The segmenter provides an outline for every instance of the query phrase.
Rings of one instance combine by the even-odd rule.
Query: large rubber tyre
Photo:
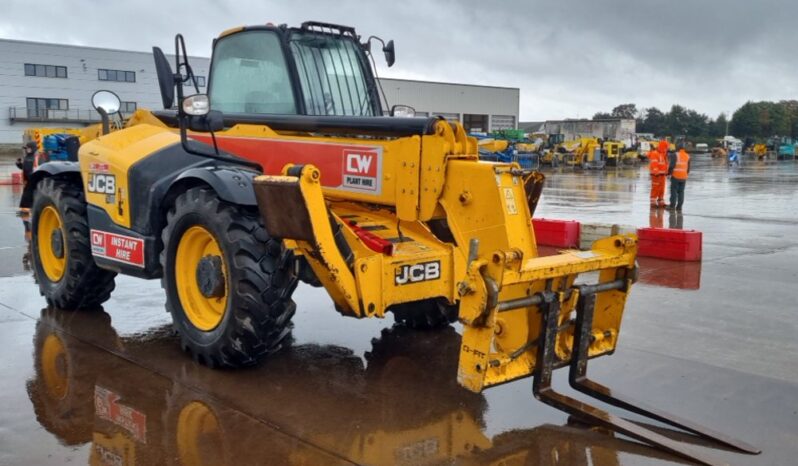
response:
[[[445,301],[437,299],[427,299],[427,300],[398,304],[390,307],[389,309],[394,315],[395,323],[414,329],[421,330],[434,330],[447,327],[458,319],[458,306],[447,304]]]
[[[31,246],[34,272],[41,293],[50,305],[60,309],[74,309],[95,308],[109,299],[115,285],[114,279],[117,273],[102,269],[94,262],[91,251],[89,229],[83,192],[78,184],[65,180],[46,178],[39,183],[35,192],[31,216]],[[46,223],[55,221],[58,225],[62,240],[60,248],[61,258],[53,258],[55,247],[45,244],[51,240]],[[51,265],[53,261],[60,262],[55,274]]]
[[[268,236],[263,226],[256,208],[234,205],[220,200],[212,190],[198,187],[189,190],[177,197],[167,216],[167,225],[162,234],[164,248],[160,257],[164,272],[162,283],[167,295],[166,308],[173,316],[173,324],[180,337],[182,347],[191,353],[195,360],[211,367],[237,367],[255,364],[264,356],[279,349],[283,341],[290,333],[290,321],[295,311],[295,303],[290,298],[298,282],[292,270],[292,257],[284,251],[279,241]],[[187,231],[197,226],[211,235],[221,254],[224,287],[223,310],[215,326],[203,329],[191,316],[196,316],[197,307],[181,300],[177,286],[189,286],[177,284],[176,275],[176,258],[180,242],[188,240]]]

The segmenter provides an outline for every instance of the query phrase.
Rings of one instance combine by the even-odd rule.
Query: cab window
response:
[[[310,33],[293,33],[290,40],[290,49],[296,65],[306,113],[310,115],[368,116],[375,115],[371,97],[362,65],[360,47],[352,38],[345,36],[333,36]]]
[[[297,110],[288,69],[278,36],[274,31],[255,30],[237,33],[219,40],[215,48],[211,73],[209,94],[211,101],[211,108],[227,113],[272,114],[296,114]]]

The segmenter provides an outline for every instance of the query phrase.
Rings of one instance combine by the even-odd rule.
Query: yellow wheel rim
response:
[[[178,244],[175,261],[175,280],[181,306],[190,322],[197,328],[203,331],[209,331],[215,328],[221,321],[225,313],[227,298],[226,267],[219,244],[213,235],[203,227],[193,226],[184,232]],[[202,293],[197,278],[197,269],[202,259],[207,257],[217,257],[221,260],[224,289],[220,296],[207,296]]]
[[[62,399],[66,396],[68,388],[68,366],[65,348],[60,338],[56,334],[51,334],[46,337],[43,345],[40,358],[41,360],[42,374],[47,391],[50,396],[56,399]]]
[[[220,464],[221,435],[218,420],[212,410],[199,401],[192,401],[185,406],[179,414],[176,431],[178,456],[182,465]]]
[[[44,272],[48,279],[52,282],[59,282],[63,277],[66,264],[66,237],[60,215],[54,206],[51,205],[44,208],[39,217],[37,233],[37,243],[41,265]],[[53,236],[60,233],[61,239],[61,246],[60,257],[53,248]]]

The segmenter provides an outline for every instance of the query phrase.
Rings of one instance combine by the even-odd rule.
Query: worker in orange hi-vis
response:
[[[650,204],[651,208],[655,209],[659,207],[664,207],[664,201],[667,167],[666,157],[658,150],[653,149],[648,153],[649,163],[649,171],[651,179]]]
[[[681,212],[684,201],[684,192],[690,168],[690,155],[681,147],[672,162],[669,168],[669,173],[671,177],[670,202],[668,209]]]
[[[658,206],[662,208],[666,207],[664,196],[665,196],[665,184],[667,184],[667,178],[669,174],[669,151],[670,145],[666,140],[661,140],[658,149],[660,156],[659,163],[660,161],[660,173],[663,174],[663,187],[658,196]]]

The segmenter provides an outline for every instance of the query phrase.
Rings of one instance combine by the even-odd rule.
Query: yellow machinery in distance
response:
[[[681,456],[713,464],[685,447],[644,428],[555,392],[550,384],[553,369],[570,365],[571,385],[582,392],[742,450],[754,448],[653,410],[639,408],[586,378],[587,360],[615,351],[626,299],[637,275],[635,235],[621,235],[598,240],[589,251],[565,251],[553,256],[539,257],[531,222],[545,178],[539,173],[522,170],[517,164],[479,162],[476,142],[459,123],[433,118],[384,117],[373,74],[364,64],[370,49],[350,27],[308,22],[297,28],[258,26],[227,31],[215,41],[210,77],[211,95],[182,96],[182,86],[192,79],[184,48],[176,50],[177,70],[173,73],[160,49],[154,50],[164,107],[171,110],[177,88],[177,111],[139,112],[122,128],[83,144],[78,165],[42,166],[26,188],[37,191],[32,210],[33,255],[42,294],[59,308],[96,305],[111,296],[114,272],[163,280],[168,306],[183,346],[198,360],[214,367],[250,365],[281,346],[295,307],[290,297],[298,279],[325,287],[339,312],[350,317],[382,317],[392,311],[398,321],[421,327],[441,326],[458,317],[464,328],[456,378],[463,387],[475,391],[534,375],[533,394],[547,404]],[[583,165],[600,161],[598,141],[588,138],[577,147]],[[275,63],[288,63],[284,75],[253,81],[251,73],[272,70]],[[361,63],[355,71],[327,61],[350,54],[347,64]],[[77,242],[63,231],[76,231],[91,237]],[[382,47],[390,66],[393,61],[392,42]],[[298,73],[304,63],[318,75]],[[52,212],[51,221],[41,222],[42,212]],[[268,45],[289,42],[290,50]]]
[[[619,141],[608,140],[603,142],[602,149],[607,165],[612,166],[631,165],[637,163],[639,154],[635,149],[627,149],[625,142]]]
[[[585,169],[592,168],[600,169],[604,167],[605,161],[602,155],[602,146],[598,139],[594,137],[581,137],[576,139],[562,142],[561,146],[565,152],[564,163],[575,168],[581,168]]]

